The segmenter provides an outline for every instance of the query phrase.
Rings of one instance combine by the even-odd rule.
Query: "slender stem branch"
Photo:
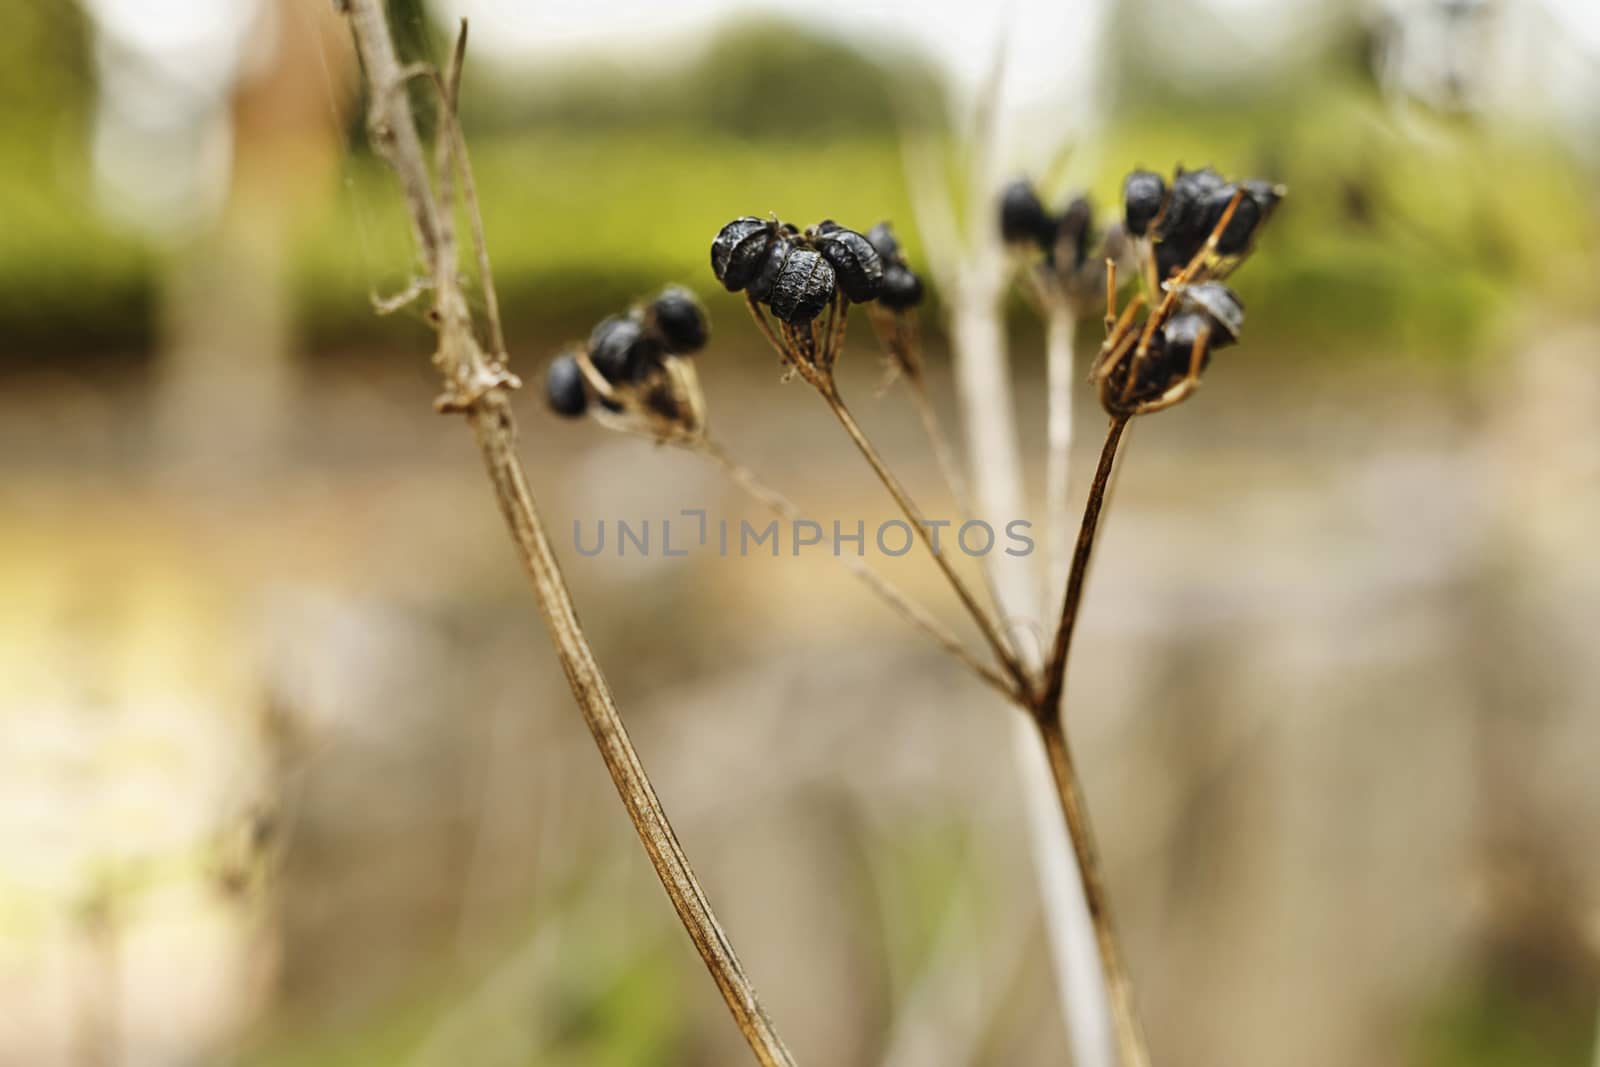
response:
[[[1084,893],[1097,941],[1110,1002],[1121,1067],[1149,1067],[1150,1059],[1135,1000],[1130,975],[1123,960],[1080,783],[1059,715],[1043,714],[1036,718],[1079,866]]]
[[[1149,1067],[1149,1055],[1138,1014],[1129,973],[1123,960],[1105,888],[1103,872],[1065,730],[1061,705],[1065,668],[1092,549],[1120,443],[1130,416],[1113,416],[1089,492],[1080,531],[1071,562],[1060,621],[1046,675],[1034,716],[1049,762],[1076,859],[1085,898],[1098,945],[1122,1067]]]
[[[1074,550],[1051,656],[1047,664],[1038,707],[1041,715],[1059,718],[1065,670],[1090,559],[1118,448],[1129,420],[1129,415],[1115,415],[1111,419],[1088,496],[1078,538]]]
[[[454,238],[442,221],[452,206],[436,200],[381,0],[348,0],[346,8],[370,87],[369,124],[375,148],[395,169],[407,202],[420,256],[434,278],[434,317],[439,334],[435,363],[446,380],[445,409],[463,411],[481,451],[499,506],[534,586],[536,599],[572,691],[636,831],[665,890],[759,1063],[767,1067],[793,1067],[793,1060],[770,1022],[696,879],[632,743],[582,629],[515,448],[516,427],[507,390],[516,380],[482,350],[474,336],[471,315],[459,286]],[[481,222],[473,218],[482,264],[488,259],[481,242]],[[453,148],[464,168],[464,143],[453,135]],[[493,284],[485,268],[483,281],[487,291]],[[467,205],[475,215],[475,198]]]
[[[819,392],[862,454],[896,502],[977,625],[999,661],[1015,681],[1020,692],[1033,693],[1032,679],[1002,637],[997,620],[978,600],[950,563],[946,554],[939,551],[933,542],[927,522],[913,500],[892,473],[833,387],[830,379],[819,383]]]
[[[1010,701],[1026,706],[1024,697],[1011,682],[991,667],[977,659],[964,645],[920,605],[910,599],[888,580],[858,557],[838,554],[837,559],[867,585],[897,614],[929,637],[982,681],[996,689]],[[702,438],[688,447],[715,461],[738,487],[785,520],[793,522],[801,517],[799,510],[789,499],[763,482],[747,467],[735,460],[714,440]]]

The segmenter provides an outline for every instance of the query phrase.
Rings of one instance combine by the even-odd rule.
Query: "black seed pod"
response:
[[[1174,179],[1165,209],[1153,231],[1156,241],[1156,259],[1159,276],[1164,279],[1186,266],[1203,247],[1238,188],[1227,182],[1210,167],[1196,171],[1179,171]]]
[[[632,319],[613,316],[601,321],[592,332],[589,341],[589,358],[594,367],[607,382],[615,384],[633,383],[643,377],[660,355],[660,343],[646,336],[640,323]]]
[[[558,415],[573,419],[584,414],[587,407],[587,389],[582,371],[572,353],[563,353],[550,363],[546,377],[546,399],[551,410]]]
[[[845,229],[832,219],[824,219],[815,226],[815,233],[819,235],[833,233]]]
[[[1243,182],[1243,194],[1228,224],[1219,235],[1217,250],[1222,256],[1234,256],[1246,252],[1253,243],[1256,234],[1281,199],[1281,190],[1270,183],[1257,180]],[[1207,230],[1207,235],[1219,222],[1238,186],[1230,184],[1211,194],[1208,204],[1215,216]]]
[[[901,247],[888,222],[884,221],[877,224],[866,234],[866,240],[872,245],[886,265],[898,261],[901,255]]]
[[[920,304],[924,295],[922,282],[918,276],[905,266],[895,263],[888,266],[884,271],[878,301],[883,306],[893,310],[903,310],[913,308]]]
[[[647,316],[654,328],[654,332],[667,352],[678,355],[689,355],[702,349],[709,338],[709,325],[704,310],[693,293],[679,286],[670,286],[662,291],[648,307]]]
[[[772,287],[770,305],[774,314],[781,320],[792,325],[802,324],[811,321],[822,311],[834,293],[836,278],[834,270],[820,253],[806,248],[794,248],[785,259]]]
[[[1193,348],[1203,331],[1210,330],[1201,358],[1201,370],[1208,366],[1211,350],[1226,345],[1226,341],[1218,336],[1218,332],[1203,312],[1183,312],[1173,317],[1164,328],[1165,357],[1157,361],[1164,364],[1166,372],[1173,377],[1187,373],[1193,354]]]
[[[1047,213],[1030,183],[1024,179],[1018,179],[1007,186],[1002,192],[1000,200],[1000,227],[1003,240],[1010,244],[1034,242],[1048,248],[1054,231],[1054,222]]]
[[[711,263],[714,273],[729,292],[736,292],[745,287],[759,268],[777,229],[772,221],[749,216],[736,219],[724,226],[713,241],[711,248]]]
[[[1181,308],[1182,314],[1199,313],[1212,325],[1211,347],[1219,348],[1236,341],[1243,327],[1244,308],[1238,296],[1225,284],[1213,280],[1184,288]]]
[[[840,291],[853,303],[861,303],[876,298],[882,284],[883,266],[878,253],[865,237],[856,231],[841,227],[837,227],[826,232],[819,232],[814,239],[814,245],[834,270]]]
[[[770,297],[774,286],[785,262],[796,246],[787,236],[777,236],[769,242],[766,253],[756,273],[747,286],[747,293],[757,301],[766,302]]]
[[[1127,232],[1137,238],[1145,235],[1151,223],[1161,211],[1167,197],[1166,184],[1160,175],[1150,171],[1136,170],[1129,174],[1124,182],[1124,221]]]
[[[1197,171],[1178,171],[1172,185],[1165,212],[1155,228],[1158,239],[1184,246],[1192,256],[1210,233],[1234,191],[1218,173],[1208,167]]]

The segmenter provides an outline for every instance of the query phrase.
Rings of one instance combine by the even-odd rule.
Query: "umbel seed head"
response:
[[[582,371],[574,355],[569,351],[557,356],[549,365],[546,376],[546,397],[548,405],[555,414],[568,418],[580,417],[586,412],[588,399],[587,388]]]
[[[667,353],[684,356],[697,352],[705,346],[709,337],[709,325],[704,309],[692,292],[680,286],[668,286],[647,307],[646,317]]]
[[[794,226],[746,215],[725,225],[711,243],[711,261],[714,273],[730,293],[746,289],[753,300],[768,304],[776,317],[790,325],[802,325],[816,318],[832,299],[838,280],[835,269],[812,244],[817,241],[830,242],[848,232],[835,224],[824,234],[819,230],[803,237]],[[851,263],[851,289],[863,293],[875,284],[869,266],[841,244],[839,256]]]

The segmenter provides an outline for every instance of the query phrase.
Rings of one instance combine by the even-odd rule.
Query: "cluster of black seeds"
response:
[[[1243,325],[1244,307],[1236,294],[1222,281],[1249,256],[1262,229],[1285,195],[1285,187],[1261,180],[1230,181],[1209,167],[1192,171],[1179,167],[1169,182],[1157,173],[1138,169],[1127,176],[1123,188],[1123,223],[1139,268],[1149,311],[1143,321],[1122,316],[1109,331],[1096,373],[1103,405],[1115,414],[1138,414],[1165,409],[1192,394],[1214,351],[1236,343]]]
[[[1238,201],[1228,221],[1217,234],[1215,256],[1223,266],[1212,273],[1225,274],[1229,264],[1247,256],[1259,232],[1284,195],[1283,187],[1262,180],[1228,181],[1210,167],[1189,171],[1178,167],[1170,185],[1156,172],[1137,170],[1128,175],[1124,184],[1124,210],[1126,231],[1135,238],[1148,238],[1153,244],[1159,279],[1164,280],[1186,267],[1202,249],[1237,197]]]
[[[864,235],[827,220],[802,233],[797,227],[774,219],[745,216],[732,221],[721,229],[711,244],[711,265],[716,276],[729,292],[746,291],[753,300],[768,306],[778,319],[793,326],[811,322],[826,308],[836,292],[855,304],[878,298],[884,279],[884,267],[878,251]]]
[[[1047,266],[1065,275],[1083,268],[1089,259],[1093,228],[1093,206],[1086,196],[1078,195],[1071,198],[1059,213],[1051,213],[1040,199],[1031,183],[1025,179],[1017,179],[1005,187],[1000,196],[999,215],[1001,237],[1008,245],[1025,248],[1031,245],[1044,255]]]
[[[704,347],[709,337],[709,324],[704,310],[692,292],[677,286],[668,286],[649,303],[624,316],[610,316],[595,325],[585,348],[591,366],[608,385],[619,390],[634,387],[650,378],[669,357],[688,357]],[[587,411],[592,391],[574,352],[564,353],[551,362],[547,372],[546,391],[548,404],[554,413],[567,417],[579,417]],[[620,410],[620,405],[602,395],[594,398],[607,410]]]

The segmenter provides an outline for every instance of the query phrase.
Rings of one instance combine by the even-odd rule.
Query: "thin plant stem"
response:
[[[441,99],[440,159],[445,165],[453,162],[460,175],[463,198],[472,232],[486,319],[489,325],[490,357],[500,360],[506,359],[507,350],[483,224],[475,178],[465,140],[457,116],[458,98],[468,33],[468,21],[462,17],[455,46],[444,78],[434,80]],[[446,216],[451,209],[454,201],[450,179],[450,167],[441,167],[439,177],[439,197]]]
[[[1119,446],[1130,417],[1126,413],[1112,416],[1089,491],[1064,593],[1060,619],[1055,634],[1051,656],[1047,664],[1038,708],[1042,714],[1059,718],[1065,671],[1093,546]]]
[[[1150,1057],[1137,1010],[1131,979],[1123,960],[1079,778],[1059,715],[1041,714],[1035,720],[1048,758],[1078,862],[1084,893],[1096,935],[1122,1067],[1150,1067]]]
[[[1024,698],[1004,676],[979,660],[929,613],[861,559],[847,555],[834,556],[888,605],[891,610],[930,638],[982,681],[994,688],[1014,703],[1024,704]],[[714,461],[739,488],[782,518],[792,523],[802,517],[798,508],[785,496],[762,481],[749,468],[732,458],[718,442],[709,438],[700,438],[684,446]]]
[[[345,6],[370,88],[368,121],[374,147],[394,168],[405,197],[420,259],[433,277],[433,320],[439,335],[434,361],[447,385],[440,409],[463,412],[480,449],[498,504],[533,585],[536,599],[573,693],[631,821],[668,896],[758,1062],[767,1067],[793,1067],[794,1062],[760,1003],[690,866],[633,745],[583,631],[515,448],[517,431],[508,392],[517,380],[480,348],[457,276],[457,252],[451,228],[440,223],[453,206],[437,200],[404,86],[406,75],[399,64],[381,0],[347,0]],[[449,134],[464,172],[464,141],[457,130]],[[482,265],[488,260],[479,219],[474,218]],[[483,285],[492,290],[491,277],[484,270]],[[454,109],[449,108],[449,125],[454,126]],[[476,217],[475,197],[467,205]]]
[[[1014,680],[1020,692],[1031,695],[1033,691],[1032,680],[1003,638],[996,620],[978,600],[950,563],[946,555],[935,546],[926,520],[915,503],[887,466],[832,385],[831,379],[819,383],[818,391],[897,504],[978,627],[997,658]]]
[[[1096,937],[1122,1067],[1149,1067],[1149,1055],[1127,967],[1124,962],[1106,891],[1103,871],[1096,847],[1081,786],[1066,735],[1061,704],[1065,668],[1092,550],[1119,448],[1130,416],[1112,416],[1089,492],[1069,572],[1061,616],[1048,670],[1033,716],[1046,752],[1077,863],[1084,895]]]

